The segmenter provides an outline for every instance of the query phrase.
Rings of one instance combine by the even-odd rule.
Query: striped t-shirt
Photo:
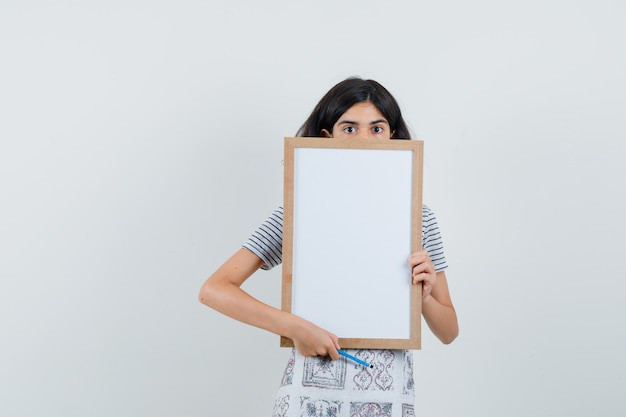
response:
[[[250,237],[242,246],[251,251],[259,257],[264,263],[262,269],[268,270],[278,265],[282,262],[283,209],[283,208],[282,206],[276,209]],[[444,253],[442,240],[437,221],[433,212],[426,205],[422,206],[422,246],[429,254],[430,259],[434,264],[436,272],[442,271],[448,267]]]

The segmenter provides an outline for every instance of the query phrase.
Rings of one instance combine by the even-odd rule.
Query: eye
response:
[[[351,134],[356,132],[356,129],[352,126],[345,126],[343,130],[344,133]]]
[[[378,134],[383,133],[384,129],[382,126],[373,126],[372,128],[372,132],[376,134]]]

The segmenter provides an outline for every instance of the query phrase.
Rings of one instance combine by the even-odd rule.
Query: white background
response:
[[[325,91],[351,74],[376,79],[397,97],[416,137],[425,141],[425,202],[435,211],[441,226],[450,267],[447,274],[460,321],[461,335],[451,346],[440,345],[426,330],[416,361],[417,416],[624,416],[626,293],[623,268],[625,223],[624,178],[626,91],[626,7],[622,1],[326,1],[3,1],[0,11],[0,416],[269,416],[289,351],[278,347],[278,337],[225,318],[196,302],[199,286],[282,201],[282,137],[293,135]],[[280,270],[255,274],[245,288],[269,304],[280,305]]]

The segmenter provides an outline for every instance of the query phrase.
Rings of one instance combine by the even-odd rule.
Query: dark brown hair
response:
[[[332,132],[334,124],[349,108],[358,103],[368,101],[372,103],[388,121],[392,134],[392,139],[410,139],[410,133],[403,118],[398,104],[394,97],[380,84],[373,80],[366,80],[359,78],[349,78],[340,82],[330,89],[318,103],[308,118],[296,133],[297,137],[317,137],[322,136],[322,129]]]

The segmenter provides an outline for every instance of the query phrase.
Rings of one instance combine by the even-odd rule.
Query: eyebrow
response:
[[[380,119],[370,122],[370,125],[373,125],[381,123],[389,124],[387,120],[385,119]],[[339,125],[346,124],[358,125],[358,123],[354,121],[346,120],[342,121],[341,121],[338,123]]]

